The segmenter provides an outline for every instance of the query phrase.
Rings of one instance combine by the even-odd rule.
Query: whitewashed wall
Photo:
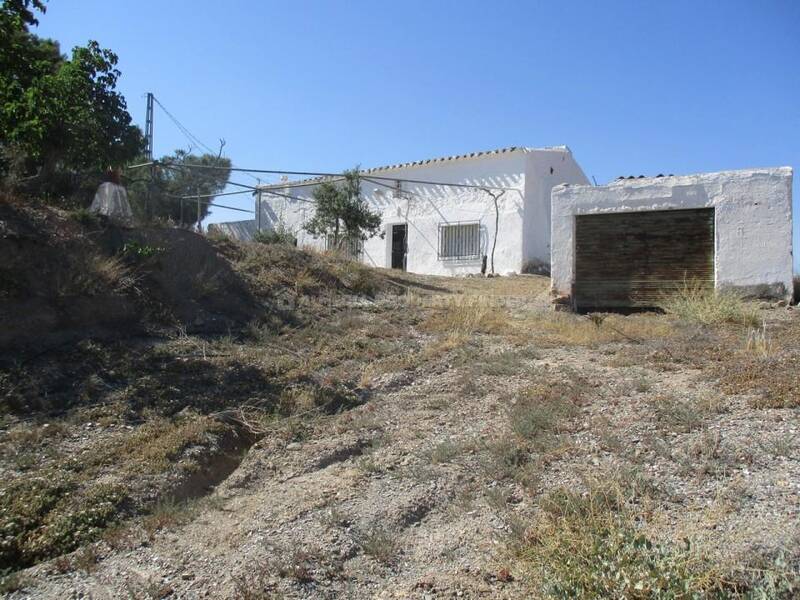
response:
[[[551,149],[519,149],[512,151],[375,171],[362,175],[362,192],[372,208],[381,214],[383,236],[370,239],[364,245],[364,263],[384,268],[391,265],[391,227],[400,224],[407,224],[407,270],[417,273],[447,275],[459,275],[480,272],[482,259],[444,260],[438,258],[438,225],[459,222],[480,222],[482,254],[487,256],[487,270],[491,270],[491,250],[495,235],[495,211],[492,197],[483,190],[403,182],[400,195],[385,186],[393,186],[394,182],[385,180],[383,186],[368,180],[375,176],[510,188],[498,198],[499,225],[494,258],[495,272],[503,274],[520,271],[526,260],[536,259],[549,264],[549,221],[550,191],[553,185],[564,182],[587,183],[586,178],[565,146]],[[301,246],[324,248],[324,241],[313,238],[302,227],[314,215],[313,202],[268,195],[266,189],[262,194],[260,225],[262,229],[283,228],[292,231]],[[274,192],[310,199],[316,183],[296,185],[287,183],[285,187],[271,187]]]
[[[527,199],[524,216],[523,254],[526,261],[534,261],[546,265],[550,265],[551,255],[551,192],[554,186],[565,183],[585,185],[591,183],[566,147],[550,150],[539,150],[529,153],[526,168],[526,185],[525,194]]]
[[[255,221],[253,219],[240,221],[208,224],[208,232],[214,234],[223,235],[235,239],[248,241],[252,240],[253,236],[256,231]]]
[[[715,207],[715,284],[719,289],[736,288],[749,293],[769,293],[789,300],[792,293],[792,170],[788,167],[781,167],[619,181],[605,186],[558,186],[552,190],[552,242],[551,263],[553,292],[559,295],[569,295],[574,275],[574,225],[575,215]]]

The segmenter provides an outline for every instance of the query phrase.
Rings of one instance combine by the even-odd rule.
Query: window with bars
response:
[[[359,238],[353,237],[344,237],[339,239],[337,244],[334,240],[333,236],[326,236],[326,250],[333,250],[335,249],[341,252],[349,258],[356,260],[360,260],[363,250],[363,243]]]
[[[456,223],[439,224],[439,235],[438,258],[441,260],[464,259],[480,258],[480,222],[458,222]]]

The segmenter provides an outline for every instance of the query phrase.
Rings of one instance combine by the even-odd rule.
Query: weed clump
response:
[[[36,562],[64,554],[98,538],[105,527],[117,519],[126,495],[123,487],[109,484],[99,484],[85,494],[72,494],[76,486],[71,480],[64,479],[52,481],[38,478],[34,480],[21,481],[5,490],[4,494],[0,495],[0,571],[11,571],[31,565]]]
[[[664,297],[661,303],[661,308],[666,312],[674,315],[683,320],[709,326],[724,324],[733,324],[746,327],[757,328],[761,327],[762,321],[755,306],[746,302],[738,296],[731,292],[719,292],[710,290],[699,282],[687,282],[673,294]]]
[[[646,498],[642,497],[642,488],[613,477],[604,481],[590,481],[583,492],[563,488],[552,491],[540,499],[540,516],[524,536],[516,553],[539,575],[545,596],[555,598],[611,598],[634,599],[661,598],[788,598],[799,589],[800,573],[781,556],[765,567],[724,569],[694,548],[687,538],[678,543],[657,540],[648,535],[644,523]]]

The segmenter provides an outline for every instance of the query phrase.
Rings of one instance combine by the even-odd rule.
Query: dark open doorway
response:
[[[407,230],[407,226],[404,224],[392,225],[391,246],[391,268],[406,270]]]

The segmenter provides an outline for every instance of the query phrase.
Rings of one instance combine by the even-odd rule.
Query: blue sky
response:
[[[220,137],[227,141],[226,151],[237,166],[335,172],[356,165],[371,166],[514,145],[569,145],[587,174],[602,184],[621,174],[687,173],[762,166],[800,166],[800,1],[580,1],[546,2],[396,1],[308,2],[51,0],[37,33],[58,39],[65,50],[94,38],[120,55],[121,87],[135,121],[144,125],[145,92],[152,91],[185,126],[212,148]],[[188,144],[184,137],[157,108],[154,149],[159,156]],[[800,177],[795,173],[795,269],[800,271]],[[244,214],[216,209],[208,221],[241,219]],[[253,208],[247,195],[227,197],[224,203]]]

